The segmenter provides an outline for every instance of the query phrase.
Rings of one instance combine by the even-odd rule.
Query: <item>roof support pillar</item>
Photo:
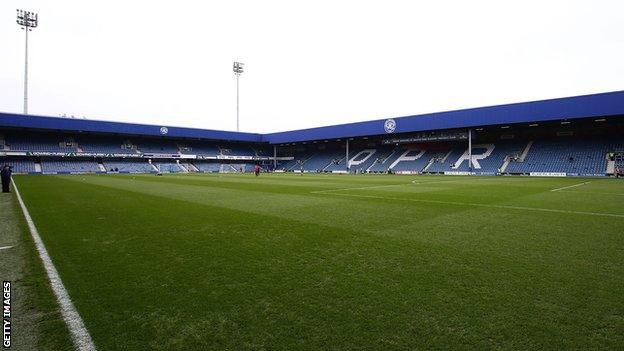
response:
[[[472,170],[472,130],[470,129],[468,129],[468,148],[469,160],[468,164],[469,168],[469,172],[473,171]]]
[[[348,174],[350,168],[349,159],[349,139],[347,139],[346,142],[346,153],[345,158],[346,170]]]

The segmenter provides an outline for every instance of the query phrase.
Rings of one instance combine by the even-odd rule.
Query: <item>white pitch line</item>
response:
[[[6,246],[0,247],[0,250],[9,249],[15,246],[13,245],[11,246]]]
[[[459,180],[451,180],[433,181],[423,181],[419,179],[415,179],[410,182],[413,184],[419,185],[434,184],[445,183],[452,182],[456,182]],[[476,180],[478,179],[473,179]]]
[[[554,192],[562,190],[576,187],[580,186],[591,183],[589,182],[584,182],[582,183],[576,184],[559,188],[555,189],[552,189],[551,192]]]
[[[410,185],[408,184],[403,183],[399,184],[383,185],[375,186],[361,187],[347,188],[333,189],[325,190],[311,191],[311,193],[323,193],[341,191],[355,190],[359,190],[370,189],[388,187],[401,186]]]
[[[343,196],[352,197],[369,198],[387,200],[405,201],[427,203],[446,204],[462,206],[469,206],[491,208],[505,209],[529,211],[572,214],[608,217],[624,218],[624,214],[619,214],[595,212],[576,211],[556,209],[540,208],[516,206],[483,204],[477,203],[458,202],[450,201],[430,200],[420,199],[402,198],[367,195],[347,194],[335,193],[325,194],[328,195]]]
[[[362,190],[379,188],[390,187],[402,186],[414,184],[415,185],[424,185],[432,183],[440,183],[451,182],[449,181],[435,181],[418,183],[417,180],[413,180],[409,183],[394,184],[373,186],[361,187],[346,188],[332,189],[325,190],[311,191],[311,193],[323,193],[340,191],[357,190]]]
[[[614,196],[624,196],[624,193],[612,193],[602,192],[584,191],[564,190],[560,192],[568,193],[572,193],[590,195],[598,195],[603,196],[601,195]]]
[[[59,303],[62,316],[69,329],[76,350],[85,351],[93,351],[97,349],[83,321],[72,302],[66,289],[47,251],[35,225],[21,197],[18,189],[16,183],[12,181],[16,195],[31,233],[32,237],[49,279],[53,291]]]

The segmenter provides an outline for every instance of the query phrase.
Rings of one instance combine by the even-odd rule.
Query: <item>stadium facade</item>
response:
[[[613,92],[393,118],[266,134],[248,133],[79,119],[0,113],[0,162],[12,164],[16,173],[41,174],[78,173],[245,172],[258,162],[267,170],[285,172],[326,172],[471,174],[488,175],[513,174],[545,176],[610,176],[620,167],[624,169],[624,91]]]

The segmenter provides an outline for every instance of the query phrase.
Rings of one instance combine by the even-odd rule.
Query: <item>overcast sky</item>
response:
[[[618,90],[624,90],[624,0],[508,1],[361,1],[260,1],[2,0],[0,6],[0,112],[21,112],[23,107],[24,33],[15,22],[17,8],[39,12],[40,24],[29,36],[29,113],[56,116],[64,114],[96,119],[228,130],[235,130],[236,106],[236,84],[232,69],[232,60],[244,61],[246,70],[241,77],[241,130],[255,132],[278,131],[463,108]]]

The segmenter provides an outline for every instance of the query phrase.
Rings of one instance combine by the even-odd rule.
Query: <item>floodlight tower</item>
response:
[[[237,109],[236,130],[238,133],[239,129],[239,78],[240,76],[243,72],[244,63],[239,62],[235,61],[233,64],[233,73],[234,71],[236,77],[237,91],[237,99],[236,101]]]
[[[38,23],[38,14],[33,12],[17,9],[17,18],[16,22],[25,32],[25,59],[24,82],[24,105],[23,112],[25,115],[28,114],[28,32],[37,27]]]

